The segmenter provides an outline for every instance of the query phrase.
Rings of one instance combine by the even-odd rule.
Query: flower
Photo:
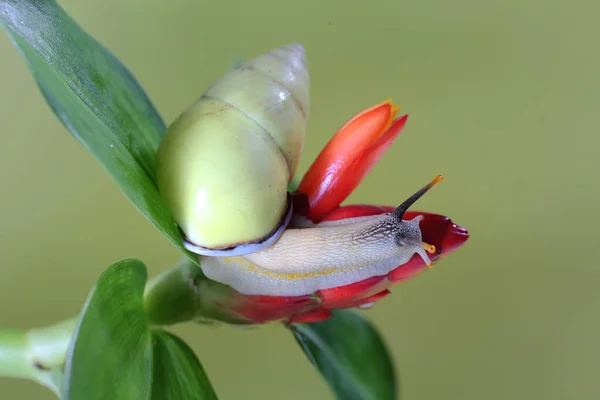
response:
[[[388,100],[361,112],[344,124],[321,152],[302,179],[294,196],[295,212],[307,217],[314,223],[388,213],[392,212],[395,207],[360,204],[340,206],[392,144],[406,123],[407,115],[395,118],[400,108]],[[264,323],[274,321],[301,322],[315,322],[330,318],[332,309],[356,308],[366,308],[390,294],[390,287],[420,274],[429,268],[420,256],[416,253],[410,260],[383,276],[376,276],[348,285],[318,291],[310,295],[288,297],[283,296],[244,295],[228,287],[213,302],[226,313],[249,323]],[[424,217],[420,224],[424,242],[435,245],[435,253],[429,256],[434,263],[460,247],[469,237],[467,230],[453,223],[450,218],[438,214],[407,211],[402,219],[409,220],[420,214]]]

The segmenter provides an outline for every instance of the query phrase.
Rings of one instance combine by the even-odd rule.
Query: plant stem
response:
[[[154,325],[171,325],[179,323],[192,321],[204,323],[214,323],[218,321],[239,325],[246,324],[248,322],[229,313],[217,304],[229,300],[231,288],[206,278],[199,267],[186,258],[183,258],[172,268],[163,272],[148,282],[145,292],[145,306],[149,321]]]
[[[0,331],[0,376],[9,376],[21,378],[29,378],[37,372],[31,363],[28,357],[28,353],[25,336],[27,332],[16,330]]]
[[[50,388],[55,394],[60,395],[62,380],[62,368],[66,358],[67,349],[76,323],[76,319],[70,319],[51,326],[31,329],[27,331],[21,330],[0,330],[0,376],[17,378],[30,379]]]

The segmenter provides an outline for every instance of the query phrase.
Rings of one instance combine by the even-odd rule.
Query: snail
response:
[[[309,76],[303,46],[295,44],[276,49],[245,62],[210,86],[199,99],[170,125],[161,141],[157,155],[156,178],[159,191],[180,229],[185,248],[199,256],[200,266],[207,277],[232,287],[239,292],[249,295],[300,296],[320,290],[354,283],[376,275],[383,275],[410,260],[414,254],[419,254],[427,265],[432,265],[426,252],[433,253],[436,248],[423,242],[419,226],[422,216],[402,221],[403,214],[409,207],[442,178],[437,177],[406,200],[393,213],[316,223],[294,214],[293,197],[287,189],[295,174],[302,151],[309,111]]]

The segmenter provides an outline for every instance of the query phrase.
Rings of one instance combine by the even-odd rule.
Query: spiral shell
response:
[[[278,226],[287,210],[287,187],[294,175],[302,152],[309,109],[309,77],[304,49],[301,45],[295,44],[277,49],[250,60],[217,81],[202,95],[200,99],[171,124],[161,142],[157,156],[157,185],[175,220],[188,240],[196,245],[213,249],[227,249],[241,244],[259,241],[269,237]]]

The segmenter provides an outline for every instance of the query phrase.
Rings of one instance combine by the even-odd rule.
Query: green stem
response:
[[[76,319],[70,319],[48,327],[35,328],[28,331],[18,330],[0,330],[0,376],[34,380],[50,389],[59,396],[62,383],[62,367],[65,361],[68,346],[76,323]]]
[[[150,323],[154,325],[171,325],[179,323],[193,321],[207,323],[212,323],[220,321],[238,325],[246,324],[249,322],[228,313],[218,306],[220,300],[230,300],[230,288],[217,282],[207,279],[200,268],[184,257],[183,259],[172,268],[163,272],[148,282],[145,292],[145,307]]]
[[[37,373],[37,372],[29,360],[25,336],[27,335],[24,331],[12,330],[0,331],[0,376],[9,376],[21,378],[29,378]]]

